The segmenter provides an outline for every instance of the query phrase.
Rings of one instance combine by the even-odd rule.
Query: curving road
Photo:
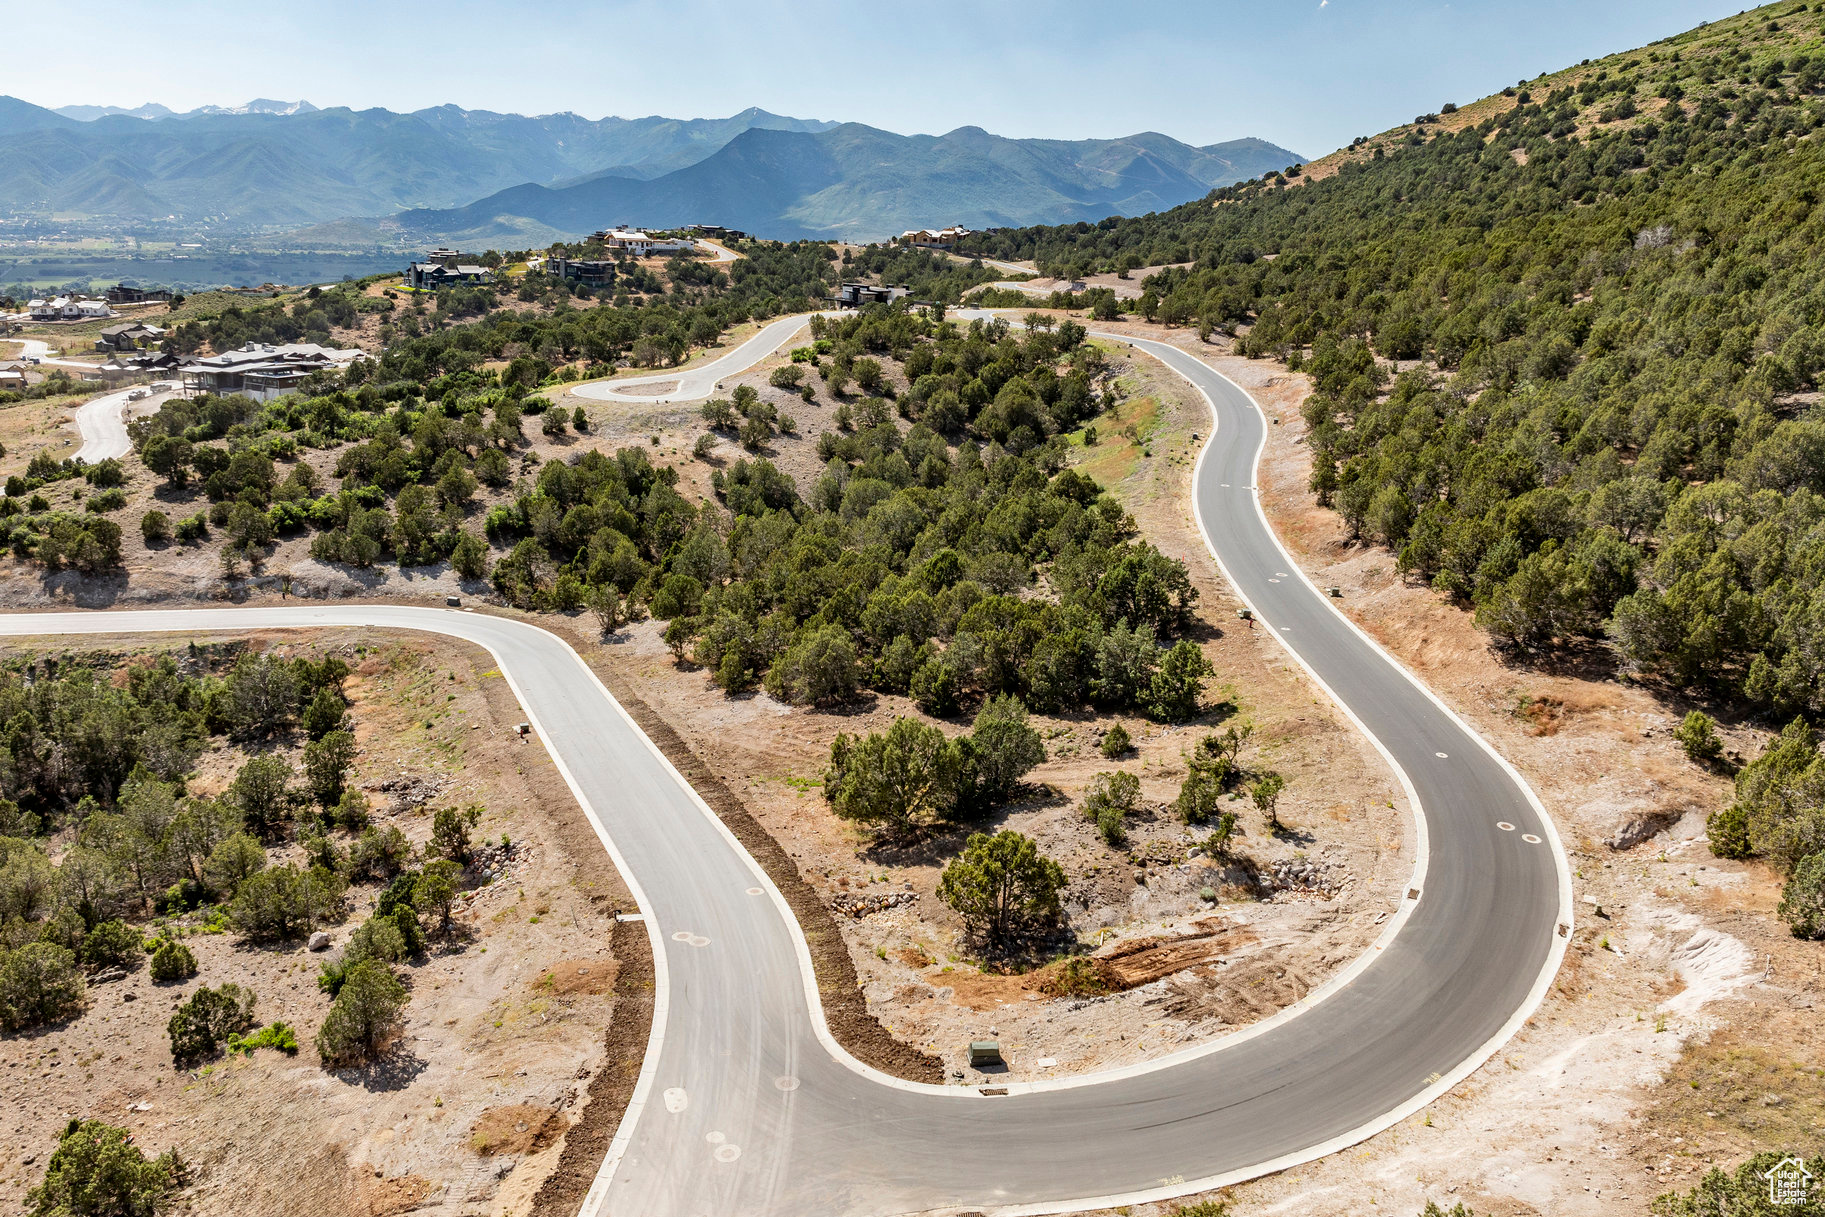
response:
[[[77,408],[75,418],[83,443],[72,459],[93,464],[109,458],[123,459],[131,449],[124,415],[132,389],[125,389],[95,398]]]
[[[1008,1084],[1005,1094],[911,1084],[874,1073],[839,1050],[825,1029],[804,941],[774,886],[560,639],[522,621],[437,609],[377,605],[0,615],[0,633],[16,635],[361,625],[441,631],[490,648],[645,913],[657,965],[653,1033],[634,1098],[582,1211],[619,1217],[723,1217],[728,1214],[1043,1213],[1162,1199],[1277,1170],[1332,1152],[1404,1118],[1475,1070],[1537,1006],[1563,953],[1571,916],[1569,875],[1552,826],[1526,785],[1482,740],[1328,604],[1284,554],[1260,512],[1252,476],[1266,426],[1248,395],[1194,358],[1165,344],[1136,341],[1209,397],[1217,426],[1194,475],[1195,508],[1208,542],[1243,601],[1385,752],[1418,809],[1418,859],[1410,890],[1376,944],[1331,983],[1275,1018],[1220,1041],[1145,1065],[1056,1082]]]
[[[569,393],[590,399],[654,404],[696,400],[709,397],[717,389],[720,378],[740,373],[777,351],[808,326],[811,314],[798,314],[781,318],[770,323],[736,349],[715,360],[692,369],[638,377],[586,383],[570,387]],[[635,386],[674,385],[670,391],[654,394],[631,393],[624,391]]]

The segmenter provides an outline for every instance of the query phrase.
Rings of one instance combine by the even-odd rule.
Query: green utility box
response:
[[[1004,1064],[999,1042],[994,1040],[972,1041],[969,1047],[969,1064],[973,1067],[979,1068],[984,1066]]]

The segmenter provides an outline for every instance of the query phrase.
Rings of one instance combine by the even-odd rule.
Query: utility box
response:
[[[462,599],[458,596],[446,596],[446,605],[452,607],[459,607]]]
[[[969,1064],[976,1068],[1004,1064],[999,1042],[995,1040],[972,1041],[969,1047]]]
[[[520,736],[524,737],[529,735],[531,730],[530,723],[522,722],[516,725],[516,733]]]
[[[1243,608],[1238,611],[1237,618],[1247,621],[1251,621],[1255,618],[1251,609]]]
[[[1333,598],[1341,598],[1342,592],[1341,587],[1332,586],[1327,589],[1329,596]]]

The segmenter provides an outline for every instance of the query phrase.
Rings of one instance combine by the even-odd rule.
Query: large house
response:
[[[29,301],[27,307],[33,321],[79,321],[111,317],[115,314],[105,301],[81,297],[58,296],[53,298],[40,298]]]
[[[616,227],[591,233],[590,240],[601,243],[608,250],[637,258],[669,253],[691,252],[696,249],[695,242],[684,238],[665,238],[652,236],[643,231]]]
[[[836,302],[839,307],[858,307],[873,303],[887,303],[907,295],[908,288],[894,285],[875,285],[863,282],[845,282],[839,286],[836,296]]]
[[[581,283],[591,286],[604,286],[614,283],[616,276],[616,264],[611,260],[572,259],[552,256],[544,262],[543,270],[561,280]]]
[[[163,337],[166,331],[162,328],[135,322],[128,322],[105,327],[101,332],[96,344],[97,351],[123,352],[140,350]]]
[[[367,355],[359,349],[326,348],[315,344],[249,344],[243,348],[194,360],[180,369],[185,393],[244,394],[264,401],[296,391],[305,379],[316,373],[343,370]]]
[[[107,289],[106,298],[110,304],[131,304],[155,302],[169,303],[174,293],[168,289],[152,289],[130,286],[123,283]]]
[[[963,238],[970,235],[972,231],[960,225],[953,225],[939,230],[910,230],[901,234],[898,240],[916,247],[934,249],[951,249]]]
[[[404,287],[414,290],[433,290],[440,287],[489,282],[492,278],[491,269],[481,265],[462,263],[460,254],[456,250],[440,247],[428,252],[424,260],[409,265],[404,276]]]

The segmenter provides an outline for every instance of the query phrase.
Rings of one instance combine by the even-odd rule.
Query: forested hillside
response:
[[[1825,6],[1770,5],[1643,49],[1560,72],[1357,144],[1291,180],[1275,174],[1162,214],[1100,225],[1006,231],[982,238],[979,253],[1039,259],[1042,269],[1078,272],[1196,260],[1194,267],[1153,275],[1141,306],[1163,320],[1238,332],[1240,349],[1307,368],[1319,389],[1306,406],[1316,457],[1312,488],[1362,535],[1393,548],[1403,569],[1476,609],[1479,623],[1522,648],[1543,648],[1608,637],[1624,665],[1681,687],[1705,687],[1781,714],[1825,710],[1825,426],[1814,407],[1825,354],[1825,210],[1821,210]]]

